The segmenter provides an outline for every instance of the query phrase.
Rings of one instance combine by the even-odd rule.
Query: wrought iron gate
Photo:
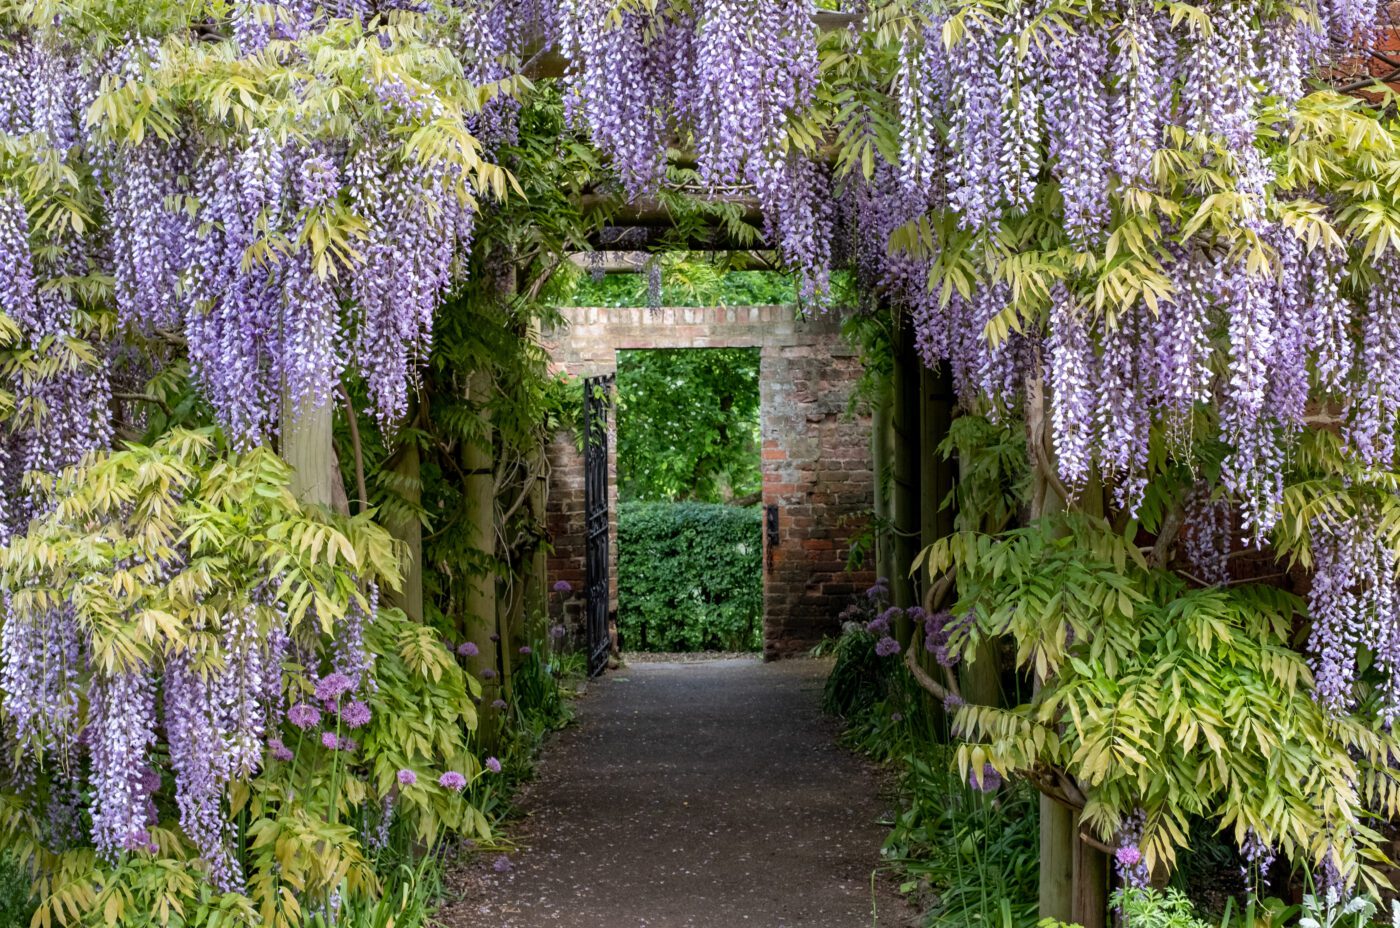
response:
[[[608,494],[608,417],[612,402],[614,375],[585,378],[584,384],[585,421],[584,456],[585,521],[586,631],[589,675],[596,676],[606,668],[611,647],[608,625],[610,598],[610,571],[609,542],[610,504]]]

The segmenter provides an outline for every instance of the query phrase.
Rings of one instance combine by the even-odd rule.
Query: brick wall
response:
[[[619,349],[760,347],[760,411],[762,434],[763,503],[779,507],[779,542],[770,552],[765,532],[764,651],[769,659],[800,653],[839,628],[838,616],[854,592],[868,586],[874,577],[868,572],[849,574],[844,570],[851,539],[864,528],[873,493],[868,417],[847,414],[851,392],[862,371],[858,359],[840,336],[838,314],[799,321],[791,307],[719,307],[711,308],[569,308],[562,311],[568,324],[543,336],[556,368],[578,377],[615,372]],[[565,605],[566,621],[576,632],[582,625],[584,567],[582,458],[572,432],[559,435],[547,450],[552,470],[547,520],[555,549],[549,563],[550,585],[563,578],[577,591]],[[616,519],[613,523],[611,611],[616,609]],[[609,497],[616,502],[616,460],[612,452],[609,464]],[[609,434],[609,449],[616,448],[615,434]]]

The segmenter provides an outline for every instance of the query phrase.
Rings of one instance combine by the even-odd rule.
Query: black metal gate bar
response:
[[[596,676],[606,668],[611,647],[608,625],[610,597],[609,550],[610,501],[608,495],[608,416],[612,401],[614,375],[585,378],[584,384],[585,422],[584,456],[585,521],[586,633],[589,675]]]

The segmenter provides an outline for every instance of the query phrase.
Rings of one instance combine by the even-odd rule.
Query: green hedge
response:
[[[623,649],[659,651],[758,650],[762,641],[761,507],[738,507],[705,503],[623,502],[618,509],[618,628]]]

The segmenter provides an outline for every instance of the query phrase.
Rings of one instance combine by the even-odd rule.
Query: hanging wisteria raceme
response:
[[[1076,489],[1085,486],[1091,475],[1093,463],[1094,411],[1097,400],[1095,377],[1098,365],[1089,326],[1085,318],[1086,309],[1076,304],[1067,287],[1059,283],[1051,294],[1051,312],[1046,348],[1046,376],[1051,398],[1051,434],[1058,474],[1069,488]]]
[[[999,66],[1001,35],[995,22],[985,14],[966,18],[964,38],[949,51],[948,70],[953,92],[948,139],[954,157],[949,165],[950,203],[958,212],[960,222],[967,228],[984,229],[996,223],[1000,216],[1000,199],[1005,180],[1001,164],[1005,119],[1002,103],[1003,74]],[[1025,117],[1034,113],[1023,109],[1018,115]]]
[[[1152,156],[1161,144],[1164,130],[1170,118],[1171,88],[1176,52],[1176,39],[1164,17],[1149,3],[1134,2],[1127,5],[1123,17],[1123,25],[1113,53],[1112,71],[1117,81],[1111,101],[1110,117],[1112,125],[1111,151],[1113,168],[1125,185],[1143,187],[1149,183]]]
[[[175,775],[175,791],[182,829],[207,864],[211,883],[223,893],[241,889],[242,877],[238,862],[231,852],[233,829],[224,809],[224,797],[232,760],[216,714],[220,701],[213,679],[196,669],[190,654],[179,654],[166,663],[164,677],[164,717],[166,738]],[[218,674],[215,679],[221,680],[226,674]]]
[[[1046,93],[1049,88],[1042,86],[1041,69],[1031,66],[1031,58],[1022,54],[1018,44],[1003,37],[998,50],[1001,121],[1000,149],[997,158],[1000,166],[1001,194],[1008,209],[1015,213],[1025,213],[1034,195],[1042,157],[1042,142],[1044,135],[1041,116],[1042,96],[1048,106],[1051,102]],[[1013,6],[1004,28],[1011,35],[1018,35],[1027,27],[1030,11],[1027,4],[1019,3]]]
[[[1096,431],[1103,477],[1112,478],[1113,502],[1136,516],[1147,481],[1146,469],[1153,410],[1151,394],[1140,386],[1145,381],[1149,381],[1153,344],[1145,309],[1135,308],[1104,327],[1099,375],[1097,379]]]
[[[1175,248],[1170,269],[1173,276],[1174,298],[1160,308],[1155,334],[1156,358],[1151,368],[1157,379],[1155,389],[1160,398],[1160,407],[1168,438],[1178,449],[1186,448],[1192,436],[1192,417],[1197,404],[1209,401],[1213,379],[1210,367],[1211,344],[1208,333],[1211,302],[1209,259],[1196,249]]]
[[[355,307],[354,358],[375,402],[375,413],[385,425],[397,422],[407,409],[409,389],[418,365],[428,354],[433,319],[442,295],[453,281],[456,257],[470,245],[474,222],[473,209],[453,194],[457,184],[446,172],[398,158],[387,140],[367,147],[353,158],[348,170],[352,202],[370,224],[367,242],[361,247],[362,262],[352,279],[350,288]]]
[[[91,759],[92,809],[92,838],[99,851],[114,863],[125,852],[151,846],[149,827],[154,821],[151,799],[154,788],[146,774],[149,767],[149,752],[155,741],[155,686],[148,668],[138,668],[97,674],[89,690],[90,706],[85,737]]]
[[[1054,174],[1059,181],[1064,211],[1064,226],[1076,244],[1097,243],[1105,234],[1109,217],[1109,120],[1107,74],[1109,58],[1107,38],[1099,28],[1085,24],[1077,33],[1058,35],[1045,49],[1045,131]]]
[[[948,161],[949,154],[944,136],[939,127],[943,101],[953,93],[947,58],[942,39],[943,16],[930,13],[930,21],[915,34],[906,35],[900,51],[900,65],[896,84],[901,124],[899,169],[900,179],[906,189],[927,195],[942,188],[944,179],[941,165]]]
[[[374,622],[378,609],[378,588],[372,583],[367,591],[368,611],[353,603],[346,614],[337,624],[333,642],[332,659],[333,673],[344,676],[350,683],[349,692],[357,692],[372,682],[374,656],[367,646],[365,638],[367,626]]]
[[[1389,468],[1395,460],[1397,418],[1400,414],[1400,304],[1395,295],[1400,292],[1400,261],[1391,253],[1375,265],[1377,279],[1371,288],[1366,313],[1361,318],[1361,346],[1356,361],[1357,375],[1349,403],[1345,432],[1348,440],[1368,465]]]
[[[611,159],[625,190],[633,197],[654,189],[664,175],[667,125],[664,103],[670,96],[668,63],[658,56],[659,44],[647,41],[651,22],[632,11],[622,13],[616,26],[607,27],[612,0],[562,0],[559,12],[559,42],[571,65],[564,79],[566,113],[576,126],[586,125],[593,141]]]
[[[1319,701],[1337,712],[1350,708],[1356,697],[1358,649],[1365,647],[1373,654],[1384,681],[1382,694],[1383,715],[1388,722],[1400,713],[1400,592],[1397,588],[1393,556],[1381,532],[1376,531],[1371,514],[1364,513],[1347,522],[1315,521],[1311,527],[1315,569],[1308,602],[1312,625],[1309,647]]]
[[[1208,585],[1222,585],[1230,580],[1229,561],[1232,539],[1231,506],[1227,497],[1212,498],[1205,486],[1197,486],[1192,492],[1185,509],[1185,543],[1183,552],[1193,578]]]
[[[83,685],[86,674],[85,648],[71,609],[47,610],[33,616],[16,614],[6,602],[6,617],[0,636],[0,682],[3,686],[3,706],[17,742],[37,754],[52,753],[65,765],[73,762],[73,752],[80,729]]]

